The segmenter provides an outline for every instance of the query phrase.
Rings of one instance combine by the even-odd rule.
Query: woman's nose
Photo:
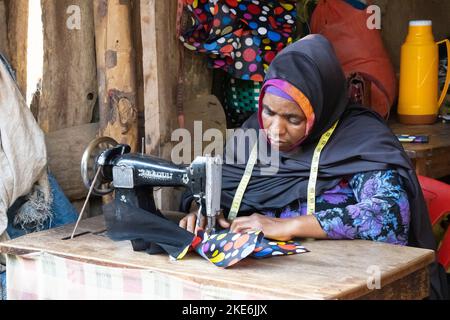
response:
[[[277,134],[280,138],[281,137],[286,134],[286,127],[284,122],[282,118],[281,120],[281,117],[275,117],[275,118],[272,123],[271,128],[271,130],[273,134]]]

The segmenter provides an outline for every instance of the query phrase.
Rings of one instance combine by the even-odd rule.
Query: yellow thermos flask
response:
[[[428,20],[415,20],[409,22],[409,31],[406,40],[401,49],[400,82],[400,87],[398,109],[398,117],[400,122],[407,124],[431,124],[436,121],[439,108],[444,100],[449,86],[450,78],[448,71],[447,72],[445,84],[442,92],[438,100],[438,79],[439,57],[438,44],[446,42],[448,53],[450,50],[450,42],[448,39],[435,43],[432,31],[432,21]],[[450,56],[448,60],[450,64]]]

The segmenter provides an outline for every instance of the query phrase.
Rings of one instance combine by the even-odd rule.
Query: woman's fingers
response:
[[[187,227],[187,231],[194,233],[196,230],[196,226],[197,218],[196,214],[190,213],[188,216]]]
[[[243,233],[254,230],[262,230],[262,227],[256,215],[237,218],[231,222],[226,219],[222,213],[218,218],[217,221],[220,226],[225,229],[229,228],[231,233]],[[180,221],[179,226],[183,228],[192,233],[197,233],[199,228],[204,229],[206,224],[206,219],[202,215],[199,226],[197,226],[197,213],[190,213]]]
[[[226,220],[223,214],[222,214],[218,217],[218,221],[219,225],[223,228],[226,229],[230,228],[231,224],[231,223]]]
[[[185,217],[181,219],[179,223],[179,227],[180,227],[184,229],[188,228],[187,227],[187,216],[185,216]]]
[[[195,232],[193,233],[197,234],[198,230],[199,229],[203,229],[203,230],[205,229],[206,221],[205,217],[203,216],[201,216],[200,220],[200,224],[195,223]],[[195,219],[195,222],[197,222],[197,219]],[[195,213],[195,218],[197,217]]]
[[[231,224],[230,231],[233,233],[241,233],[252,230],[255,230],[257,226],[253,220],[249,217],[239,217],[241,218],[236,218]]]
[[[184,217],[184,218],[180,220],[179,225],[181,228],[185,229],[190,232],[194,233],[196,230],[196,222],[197,218],[195,213],[189,213],[189,214]]]

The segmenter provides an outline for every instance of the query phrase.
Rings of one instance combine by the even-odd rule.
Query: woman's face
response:
[[[264,95],[262,103],[263,108],[262,113],[262,120],[264,128],[271,143],[274,147],[278,147],[282,151],[286,151],[288,150],[305,136],[306,130],[306,117],[301,109],[297,104],[293,102],[269,93]]]

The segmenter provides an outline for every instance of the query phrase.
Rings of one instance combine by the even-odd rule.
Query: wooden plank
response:
[[[133,34],[132,32],[134,46],[135,50],[135,60],[136,92],[136,102],[138,113],[138,138],[139,151],[142,147],[142,138],[145,137],[145,118],[144,95],[143,63],[143,52],[141,32],[141,21],[140,0],[131,0],[132,18],[132,26]]]
[[[60,130],[46,134],[46,142],[48,157],[48,161],[50,170],[55,176],[66,196],[71,200],[79,200],[87,196],[87,190],[82,181],[80,170],[81,159],[84,151],[88,144],[95,138],[99,128],[98,123],[93,123]]]
[[[450,157],[448,156],[450,151],[450,147],[446,148],[441,148],[430,151],[426,157],[416,159],[416,166],[415,166],[417,174],[433,178],[442,178],[450,175]]]
[[[24,97],[26,96],[27,88],[27,57],[28,35],[28,0],[9,0],[6,3],[8,27],[8,40],[9,50],[8,55],[11,64],[16,73],[18,87]]]
[[[172,37],[162,35],[172,35],[170,29],[173,33],[175,28],[167,29],[170,25],[167,21],[172,19],[175,8],[172,1],[140,0],[142,44],[144,90],[145,142],[146,153],[164,158],[169,159],[172,146],[170,139],[171,132],[176,128],[175,89],[178,60],[173,50],[177,50]],[[158,208],[162,208],[165,203],[164,209],[177,209],[171,200],[172,191],[168,190],[161,190],[155,193],[155,201]],[[162,11],[163,15],[157,16]]]
[[[46,133],[74,126],[90,123],[92,119],[94,106],[97,99],[97,91],[95,59],[94,32],[92,1],[88,0],[42,0],[42,8],[44,35],[44,64],[42,93],[39,108],[39,124]]]
[[[176,34],[176,22],[177,0],[158,1],[154,0],[140,0],[142,46],[143,50],[143,69],[144,89],[145,123],[146,153],[170,160],[173,143],[170,138],[172,133],[178,126],[177,121],[176,98],[179,67],[180,46]],[[185,74],[184,97],[186,101],[194,99],[202,95],[210,95],[212,83],[212,72],[206,68],[206,63],[202,57],[186,52],[185,57]],[[179,195],[174,197],[174,191],[168,187],[157,193],[155,198],[158,207],[167,210],[177,210],[179,206],[177,199]]]
[[[0,0],[0,52],[7,56],[9,55],[9,49],[7,31],[7,14],[6,10],[5,1],[4,0]]]
[[[106,10],[106,17],[102,17],[98,27],[104,28],[106,24],[106,31],[101,31],[97,30],[97,33],[105,32],[102,36],[100,46],[105,45],[105,49],[97,47],[99,58],[106,60],[100,64],[99,72],[102,72],[103,64],[105,69],[105,93],[101,93],[107,95],[107,103],[99,105],[104,109],[100,109],[100,130],[102,136],[108,136],[113,138],[120,143],[124,143],[130,145],[133,153],[138,150],[138,114],[136,98],[135,54],[132,33],[131,10],[130,1],[116,0],[108,0],[106,9],[102,8],[101,10]],[[105,22],[101,21],[106,18]]]
[[[107,115],[108,102],[108,98],[106,86],[106,65],[105,67],[106,59],[106,37],[108,0],[93,0],[93,7],[94,23],[95,33],[96,59],[97,74],[98,96],[99,114]],[[99,118],[101,127],[106,127],[106,116],[100,116]]]
[[[118,267],[147,269],[168,274],[187,280],[219,287],[253,292],[257,291],[268,297],[276,296],[282,299],[351,299],[360,298],[370,294],[376,295],[377,291],[367,289],[368,267],[375,266],[379,268],[381,276],[381,288],[387,287],[388,295],[381,298],[387,298],[395,286],[399,285],[403,288],[410,288],[417,279],[421,279],[420,288],[425,287],[423,271],[434,259],[434,252],[430,250],[398,246],[375,242],[355,240],[349,241],[305,241],[304,244],[311,252],[299,255],[258,260],[254,259],[246,259],[230,269],[221,269],[209,263],[195,253],[191,253],[179,261],[172,261],[165,255],[150,255],[140,252],[133,252],[130,242],[114,242],[103,236],[94,234],[103,229],[101,217],[82,221],[79,232],[84,234],[72,240],[60,240],[70,234],[72,226],[68,226],[30,235],[1,244],[0,248],[1,252],[13,255],[42,251],[68,258],[96,264]],[[418,299],[424,295],[422,289],[418,294],[410,297]],[[410,277],[415,271],[420,273]]]
[[[417,175],[418,174],[434,178],[441,178],[450,174],[450,157],[447,156],[450,152],[450,125],[438,122],[432,125],[405,125],[391,120],[388,124],[395,134],[425,135],[429,135],[429,143],[403,143],[402,145],[407,153],[414,161]]]
[[[176,97],[176,89],[178,78],[180,45],[175,33],[177,1],[173,0],[167,1],[141,0],[141,21],[143,56],[144,88],[144,94],[147,153],[169,159],[172,145],[170,138],[172,131],[177,128]],[[206,63],[203,58],[186,51],[185,56],[185,100],[188,101],[210,93],[212,84],[212,72],[206,68]]]
[[[428,298],[430,281],[428,267],[417,271],[403,278],[395,281],[378,290],[372,290],[370,293],[359,298],[363,300],[379,300],[383,299],[394,300],[419,300]]]
[[[410,143],[403,143],[404,148],[410,152],[414,152],[415,157],[426,157],[432,155],[429,153],[435,150],[444,148],[445,149],[450,147],[450,125],[445,123],[438,122],[432,125],[406,125],[399,123],[392,119],[389,123],[390,127],[395,134],[425,135],[429,135],[429,143],[418,143],[414,144]]]

